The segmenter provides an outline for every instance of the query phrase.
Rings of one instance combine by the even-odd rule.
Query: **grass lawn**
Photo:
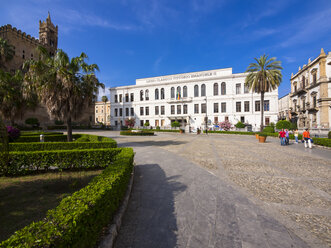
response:
[[[0,177],[0,241],[6,240],[8,238],[16,231],[24,227],[34,221],[38,221],[45,217],[47,210],[55,208],[63,198],[69,195],[87,185],[90,180],[95,176],[101,173],[102,169],[98,170],[69,172],[51,172],[42,174],[16,177]]]

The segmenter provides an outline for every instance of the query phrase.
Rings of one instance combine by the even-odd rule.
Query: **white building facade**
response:
[[[173,121],[179,121],[186,131],[206,128],[206,119],[208,128],[213,128],[217,127],[218,123],[227,120],[233,125],[240,121],[251,126],[253,130],[258,130],[260,126],[261,116],[261,108],[260,95],[249,91],[244,85],[246,73],[232,74],[232,68],[220,69],[155,77],[139,79],[136,80],[136,85],[110,88],[111,112],[111,125],[116,128],[120,128],[121,125],[125,125],[125,119],[131,118],[135,118],[135,126],[142,127],[147,121],[151,127],[170,128]],[[278,107],[278,89],[265,94],[264,109],[264,124],[267,125],[272,122],[277,123]]]

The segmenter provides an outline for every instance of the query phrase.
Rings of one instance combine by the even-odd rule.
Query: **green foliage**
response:
[[[228,134],[232,134],[247,135],[255,135],[255,133],[253,132],[249,132],[233,131],[208,131],[208,133],[213,133]],[[205,131],[204,132],[205,134]]]
[[[314,144],[328,147],[331,147],[331,139],[329,138],[313,138],[313,140]]]
[[[180,123],[177,121],[175,121],[171,123],[171,127],[176,128],[180,127]]]
[[[235,124],[236,129],[237,128],[245,128],[245,124],[240,121],[239,120],[237,124]]]
[[[33,126],[39,126],[39,120],[36,118],[34,118],[30,117],[32,118],[28,118],[25,120],[25,124]]]
[[[120,135],[124,135],[139,136],[154,136],[154,132],[148,131],[143,131],[143,130],[136,132],[132,132],[131,130],[129,131],[122,131],[121,130]]]
[[[43,134],[44,136],[55,135],[63,135],[63,133],[61,132],[21,132],[21,136],[37,136]]]
[[[160,127],[161,126],[156,126],[156,130],[161,130]]]
[[[65,142],[67,139],[67,135],[46,135],[44,138],[45,142]],[[14,141],[19,143],[28,142],[39,142],[40,140],[40,135],[35,135],[37,136],[22,136],[16,140]],[[73,138],[77,139],[78,138],[82,136],[78,134],[74,134],[73,137]]]
[[[267,133],[261,132],[257,134],[262,137],[267,137],[268,136]]]
[[[267,126],[263,129],[263,133],[274,133],[275,132],[274,127],[270,126]]]
[[[87,186],[76,192],[72,195],[63,199],[59,205],[55,209],[48,211],[46,218],[41,221],[33,223],[26,227],[18,231],[7,240],[0,244],[1,247],[93,247],[95,246],[102,228],[108,223],[115,213],[126,191],[128,183],[130,179],[133,168],[133,160],[134,154],[132,148],[122,148],[120,153],[116,156],[112,158],[113,163],[108,162],[108,167],[104,170],[102,174],[94,178]]]
[[[276,123],[276,127],[278,130],[285,129],[290,129],[291,127],[291,123],[289,121],[285,120],[281,120]]]
[[[147,127],[151,125],[150,124],[149,122],[145,122],[144,125],[145,126]]]
[[[108,101],[108,97],[106,96],[102,96],[101,101],[102,99],[102,102],[106,103]]]
[[[328,134],[328,138],[331,139],[331,131],[329,131]]]
[[[291,122],[290,129],[291,130],[297,130],[298,128],[297,127],[297,123],[295,123]]]
[[[55,120],[54,123],[56,125],[62,125],[65,123],[63,121],[59,120]]]

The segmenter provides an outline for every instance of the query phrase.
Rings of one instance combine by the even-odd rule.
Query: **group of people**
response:
[[[279,133],[280,143],[281,141],[281,146],[284,146],[289,145],[289,130],[287,129],[282,129]],[[303,132],[302,137],[302,141],[304,144],[306,149],[308,147],[311,148],[312,148],[312,140],[310,137],[310,133],[308,129],[308,128]],[[294,135],[296,145],[297,144],[299,143],[298,136],[299,138],[299,132],[297,128],[293,133]]]

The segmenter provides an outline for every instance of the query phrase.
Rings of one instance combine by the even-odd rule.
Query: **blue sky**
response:
[[[1,0],[0,25],[10,24],[38,38],[39,19],[45,20],[50,10],[52,22],[59,26],[59,48],[63,49],[71,56],[78,56],[83,50],[89,57],[89,62],[98,64],[100,68],[98,79],[108,87],[135,84],[135,79],[140,78],[213,69],[232,67],[234,73],[244,72],[253,59],[265,53],[280,60],[283,66],[283,81],[279,89],[279,97],[290,92],[290,74],[298,71],[298,67],[306,64],[309,58],[315,58],[323,47],[327,53],[331,48],[331,0],[306,1],[302,0],[255,1],[223,0],[121,0],[68,1],[60,0]]]

